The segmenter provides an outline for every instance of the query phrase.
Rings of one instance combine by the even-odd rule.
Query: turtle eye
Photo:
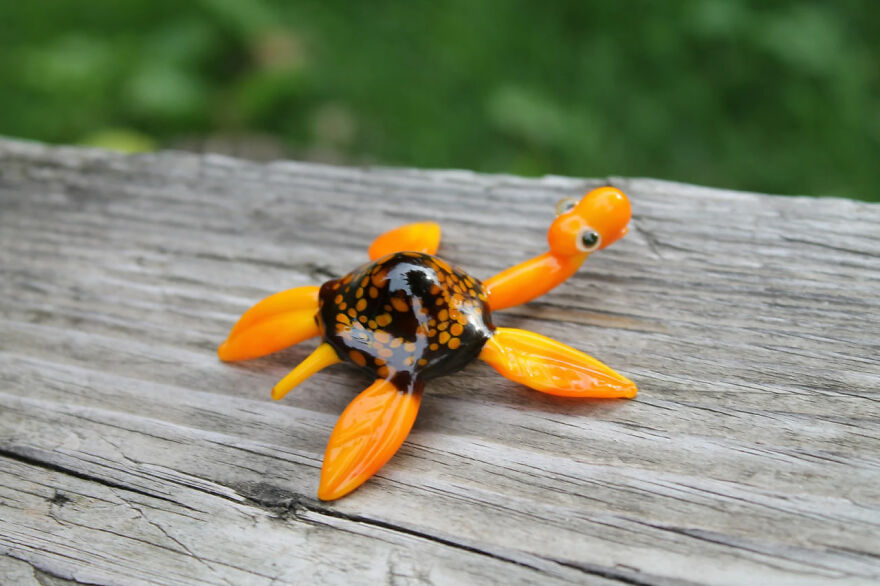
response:
[[[569,212],[576,206],[579,201],[577,198],[564,198],[557,202],[556,207],[556,216]]]
[[[586,227],[579,231],[576,240],[576,245],[579,250],[583,252],[592,252],[599,248],[601,241],[601,235],[595,230],[589,227]]]

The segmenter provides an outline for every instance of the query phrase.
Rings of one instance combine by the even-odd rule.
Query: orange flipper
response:
[[[441,228],[436,222],[423,222],[404,225],[384,233],[375,239],[369,248],[368,253],[371,260],[376,260],[388,254],[407,251],[428,253],[432,255],[436,253],[439,247],[441,238]]]
[[[410,390],[400,390],[391,381],[379,379],[359,394],[347,407],[338,420],[330,437],[324,459],[318,495],[321,500],[335,500],[353,491],[373,475],[395,454],[406,438],[414,422],[419,409],[422,386],[418,385]]]
[[[326,367],[340,362],[340,358],[331,345],[325,342],[320,345],[304,360],[282,379],[276,384],[272,391],[272,399],[277,400],[282,398],[295,387],[312,375]]]
[[[318,286],[306,286],[280,292],[263,299],[244,313],[232,329],[227,340],[218,349],[218,357],[224,361],[246,360],[270,354],[320,334],[320,330],[314,318],[318,310]]]
[[[607,398],[633,398],[637,392],[636,384],[597,360],[571,347],[536,333],[512,328],[497,328],[482,350],[480,358],[492,365],[503,376],[542,392],[561,396]]]

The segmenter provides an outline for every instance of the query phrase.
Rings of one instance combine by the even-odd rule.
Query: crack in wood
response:
[[[26,453],[31,450],[23,449],[16,450],[8,447],[0,447],[0,456],[26,464],[43,468],[56,472],[100,484],[105,486],[124,490],[144,496],[161,500],[186,508],[193,509],[161,494],[153,493],[81,471],[64,467],[52,462],[42,460]]]
[[[523,567],[542,573],[549,571],[545,562],[575,569],[584,574],[607,578],[613,578],[625,583],[644,584],[649,582],[636,581],[630,573],[620,574],[611,568],[584,566],[553,559],[516,552],[523,559],[460,542],[444,537],[424,532],[417,529],[364,516],[345,513],[328,506],[322,506],[319,501],[269,485],[259,485],[260,496],[242,496],[242,502],[220,494],[203,491],[207,494],[237,503],[243,502],[271,513],[281,520],[293,519],[310,524],[328,525],[317,520],[313,514],[364,525],[423,540],[464,552],[471,553],[501,562]],[[71,469],[8,449],[0,448],[0,456],[29,465],[43,468],[99,484],[112,489],[125,491],[160,500],[185,508],[191,508],[184,504],[159,494],[145,491],[90,474]],[[179,547],[188,555],[216,572],[215,568],[145,515],[142,508],[122,499],[147,522]],[[53,497],[48,499],[50,503],[61,506],[71,501],[57,490]],[[187,486],[192,489],[202,491],[197,487]],[[524,560],[534,558],[533,563]]]

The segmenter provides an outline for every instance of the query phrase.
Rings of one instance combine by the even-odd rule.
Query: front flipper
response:
[[[607,398],[633,398],[637,392],[636,384],[597,360],[569,346],[533,332],[510,328],[497,328],[482,350],[480,358],[492,365],[503,376],[542,392],[561,396]]]
[[[227,340],[218,349],[218,357],[224,361],[246,360],[263,356],[283,349],[320,334],[320,330],[314,318],[319,308],[318,298],[319,286],[306,286],[280,292],[263,299],[244,313],[232,329]]]
[[[435,255],[439,247],[441,238],[441,228],[436,222],[423,222],[404,225],[384,233],[375,239],[369,248],[368,253],[371,260],[376,260],[391,253],[408,251],[425,253]]]
[[[397,451],[408,435],[418,412],[423,387],[420,383],[407,390],[402,390],[390,381],[379,379],[359,394],[347,407],[338,420],[330,437],[324,458],[318,496],[321,500],[335,500],[354,490],[379,470]]]

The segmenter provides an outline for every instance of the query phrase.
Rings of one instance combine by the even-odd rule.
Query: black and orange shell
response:
[[[340,357],[384,379],[389,379],[400,389],[411,389],[427,380],[459,370],[477,357],[494,329],[486,295],[480,280],[432,255],[414,252],[397,252],[359,267],[344,277],[324,283],[320,290],[318,320],[325,341],[331,345]]]

